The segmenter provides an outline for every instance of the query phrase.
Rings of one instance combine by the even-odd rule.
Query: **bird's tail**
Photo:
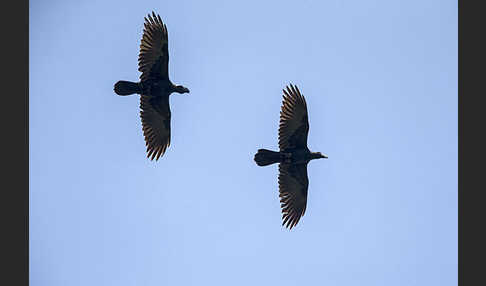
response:
[[[282,154],[279,152],[277,152],[265,149],[259,149],[257,153],[255,154],[254,159],[257,165],[260,166],[265,166],[280,162],[282,161]]]
[[[115,93],[121,96],[124,96],[134,94],[139,94],[143,93],[138,83],[127,81],[120,80],[115,84],[114,89]]]

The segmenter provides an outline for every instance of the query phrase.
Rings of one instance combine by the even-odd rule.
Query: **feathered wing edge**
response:
[[[139,71],[142,73],[139,78],[143,81],[148,79],[155,65],[155,72],[160,73],[161,78],[168,76],[168,63],[169,59],[168,50],[168,35],[167,28],[159,16],[152,12],[152,17],[150,14],[145,18],[143,35],[141,40],[139,58],[138,57],[139,67]]]
[[[142,127],[147,149],[147,158],[158,160],[162,156],[165,154],[167,148],[170,146],[171,140],[170,120],[171,120],[170,108],[168,105],[168,101],[165,105],[158,102],[151,102],[151,97],[143,95],[140,98],[140,115],[142,122]],[[162,104],[166,110],[161,110]]]
[[[292,84],[289,84],[283,91],[283,99],[280,113],[279,132],[279,146],[280,150],[284,150],[288,148],[293,148],[298,147],[302,148],[307,147],[307,137],[309,129],[307,106],[305,99],[298,88]],[[294,145],[300,145],[298,146],[292,146]]]
[[[279,193],[282,215],[282,225],[291,230],[299,222],[301,217],[304,216],[306,210],[308,182],[307,173],[307,164],[292,165],[280,163],[279,166],[279,175],[278,179],[279,185]]]

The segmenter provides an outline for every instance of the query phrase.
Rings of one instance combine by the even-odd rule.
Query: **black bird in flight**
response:
[[[279,134],[279,146],[280,152],[277,152],[265,149],[259,149],[254,158],[255,162],[260,166],[266,166],[275,163],[279,163],[279,194],[282,211],[282,224],[291,229],[296,225],[304,214],[306,209],[308,186],[307,165],[311,159],[329,158],[319,152],[311,152],[307,146],[307,140],[309,128],[307,107],[305,99],[301,94],[298,88],[292,84],[283,90],[283,100],[280,113]]]
[[[143,35],[141,40],[139,58],[138,57],[139,66],[138,70],[142,73],[138,83],[120,80],[114,86],[115,93],[122,96],[134,94],[140,94],[140,102],[142,127],[147,148],[147,158],[158,160],[165,152],[170,143],[170,137],[171,129],[170,124],[171,114],[169,102],[169,95],[174,92],[182,94],[189,93],[189,89],[181,85],[175,85],[170,81],[168,71],[169,54],[168,51],[168,34],[166,25],[162,21],[160,17],[153,12],[151,17],[150,13],[145,19]]]

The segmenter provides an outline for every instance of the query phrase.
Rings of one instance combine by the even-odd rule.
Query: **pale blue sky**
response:
[[[457,1],[422,0],[326,1],[30,1],[30,281],[32,286],[227,285],[294,285],[451,286],[457,282]],[[158,163],[147,160],[141,127],[138,96],[119,97],[112,91],[116,80],[138,80],[137,61],[144,16],[153,10],[160,14],[169,30],[170,76],[173,82],[189,87],[190,95],[171,95],[172,121],[172,145]],[[297,84],[307,100],[310,121],[309,148],[329,155],[329,159],[309,163],[309,194],[306,214],[291,232],[281,226],[276,165],[262,168],[255,165],[252,157],[258,148],[277,149],[277,131],[282,88],[290,82]]]

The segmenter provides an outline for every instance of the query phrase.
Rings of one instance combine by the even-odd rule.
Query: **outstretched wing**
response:
[[[291,85],[286,87],[288,88],[283,90],[283,100],[280,114],[279,133],[279,147],[281,151],[288,149],[299,148],[307,148],[307,139],[309,128],[307,108],[305,99],[301,94],[298,88]]]
[[[139,60],[139,71],[142,72],[140,78],[142,82],[150,78],[168,78],[168,63],[169,59],[168,48],[168,35],[166,26],[162,21],[159,15],[152,12],[152,16],[145,17],[144,29],[140,47]]]
[[[158,160],[165,152],[170,143],[170,123],[171,115],[168,96],[160,96],[154,97],[146,95],[141,95],[141,105],[140,103],[141,113],[142,127],[147,148],[147,157],[149,158]]]
[[[304,215],[306,208],[308,185],[307,164],[291,164],[279,163],[279,175],[278,179],[279,185],[279,194],[282,211],[282,218],[283,222],[282,224],[291,229],[299,222],[300,218]]]

